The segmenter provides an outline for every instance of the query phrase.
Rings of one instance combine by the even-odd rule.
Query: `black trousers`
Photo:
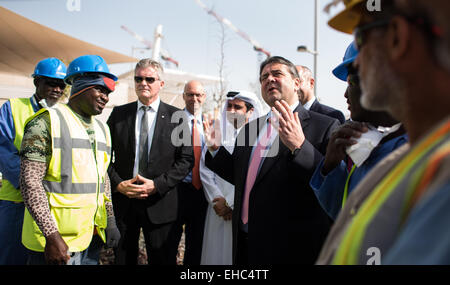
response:
[[[191,183],[187,183],[181,182],[178,187],[178,214],[177,227],[181,238],[182,227],[185,226],[185,252],[183,265],[200,265],[202,248],[203,237],[207,206],[207,201],[205,197],[203,189],[195,189]]]
[[[236,255],[235,265],[249,265],[248,258],[248,234],[243,231],[239,229],[238,232],[237,250]]]
[[[165,264],[176,265],[176,257],[178,252],[179,236],[174,222],[163,224],[154,224],[150,221],[146,212],[145,200],[132,199],[132,204],[129,210],[123,218],[117,220],[117,225],[121,235],[121,239],[118,248],[115,249],[115,263],[119,265],[136,265],[138,256],[140,231],[142,227],[146,247],[148,264]]]

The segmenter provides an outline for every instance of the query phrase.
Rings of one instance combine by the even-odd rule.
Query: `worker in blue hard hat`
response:
[[[371,169],[386,156],[400,146],[407,142],[407,138],[404,128],[385,111],[370,111],[361,106],[360,100],[361,92],[357,71],[352,65],[358,54],[353,41],[347,48],[342,62],[332,72],[339,80],[346,81],[348,85],[344,96],[347,100],[351,120],[339,127],[330,138],[325,156],[316,169],[310,184],[322,206],[331,218],[335,219],[347,200],[348,196]],[[371,142],[370,138],[377,139]]]
[[[24,206],[22,196],[19,189],[19,182],[20,164],[19,151],[22,139],[25,120],[47,104],[54,104],[62,95],[66,85],[63,80],[66,74],[66,67],[64,63],[56,58],[47,58],[38,62],[32,75],[36,89],[34,95],[28,98],[11,98],[0,107],[0,171],[3,176],[2,184],[0,190],[0,265],[19,264],[25,264],[26,260],[26,251],[21,242],[21,236],[23,220]]]
[[[117,228],[111,202],[111,193],[107,170],[111,157],[111,140],[108,126],[94,117],[102,112],[109,99],[109,94],[114,91],[116,77],[110,73],[107,64],[99,55],[86,55],[73,60],[68,68],[65,81],[72,86],[68,105],[59,103],[50,108],[44,108],[26,122],[21,148],[21,173],[20,186],[26,208],[25,212],[22,235],[22,242],[29,251],[28,264],[98,264],[100,251],[105,243],[109,247],[116,247],[120,238],[120,234]]]

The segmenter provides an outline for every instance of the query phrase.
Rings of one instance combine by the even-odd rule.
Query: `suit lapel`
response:
[[[165,128],[170,121],[170,117],[167,110],[165,103],[164,104],[161,100],[155,119],[155,126],[153,135],[152,140],[151,148],[149,156],[149,161],[154,157],[152,156],[157,156],[159,153],[158,144],[159,146],[160,137],[163,135]]]
[[[304,108],[300,103],[297,108],[293,111],[295,112],[293,113],[298,112],[298,114],[302,128],[303,129],[307,128],[310,122],[310,116],[309,111]]]
[[[286,155],[290,150],[283,144],[278,135],[277,135],[271,147],[270,154],[273,154],[273,156],[265,158],[256,178],[254,186],[259,182],[262,178],[266,174],[280,158]],[[303,129],[307,128],[309,124],[309,120],[310,116],[308,111],[299,104],[297,108],[293,112],[298,112],[299,118]]]
[[[133,162],[136,156],[136,140],[135,136],[136,136],[135,130],[136,126],[137,108],[137,101],[130,104],[128,109],[126,109],[126,114],[123,115],[127,116],[127,122],[126,124],[128,128],[128,130],[123,130],[129,133],[128,137],[129,143],[129,147],[131,147],[133,151],[134,156],[133,158]]]

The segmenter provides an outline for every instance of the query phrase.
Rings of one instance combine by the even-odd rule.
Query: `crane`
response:
[[[152,43],[143,37],[133,31],[127,27],[123,25],[122,24],[121,28],[130,34],[143,44],[149,49],[153,49],[154,58],[155,57],[159,57],[158,53],[160,53],[161,58],[166,61],[168,61],[174,63],[178,68],[179,64],[178,61],[174,60],[165,49],[161,49],[159,47],[159,40],[162,36],[161,34],[162,26],[158,25],[155,35],[155,43],[157,42],[158,44],[153,45]]]
[[[261,47],[260,44],[245,33],[240,30],[235,26],[227,19],[222,17],[216,13],[211,9],[208,9],[205,4],[200,1],[202,0],[195,0],[198,5],[202,8],[209,14],[214,17],[220,22],[221,22],[226,25],[240,36],[252,44],[254,50],[263,53],[268,57],[270,57],[270,53]]]

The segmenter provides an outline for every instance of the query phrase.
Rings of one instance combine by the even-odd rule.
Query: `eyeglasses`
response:
[[[441,27],[431,23],[426,17],[416,16],[409,16],[401,14],[397,14],[403,17],[409,22],[419,27],[432,39],[441,38],[443,34],[443,31]],[[356,28],[354,32],[355,42],[355,46],[358,51],[361,49],[365,42],[367,37],[367,32],[368,30],[386,25],[390,22],[390,19],[380,19],[382,20],[372,22],[362,26]]]
[[[160,80],[154,77],[148,77],[134,76],[134,81],[138,84],[142,82],[144,80],[149,84],[153,84],[154,82]]]
[[[197,93],[184,93],[184,95],[190,98],[196,97],[199,98],[203,96],[205,94]]]
[[[355,46],[358,51],[361,50],[362,46],[363,46],[367,39],[367,32],[371,29],[378,28],[386,25],[390,23],[390,19],[382,19],[377,21],[371,22],[365,25],[355,28],[354,33],[355,42]]]

